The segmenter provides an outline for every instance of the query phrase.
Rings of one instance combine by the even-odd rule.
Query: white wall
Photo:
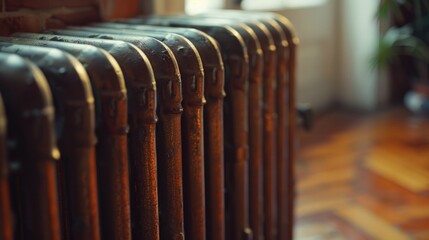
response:
[[[336,48],[340,42],[337,37],[336,20],[337,22],[335,1],[330,0],[318,1],[316,5],[304,7],[288,8],[278,12],[283,14],[292,21],[297,31],[300,41],[297,58],[297,102],[310,103],[314,109],[320,111],[329,107],[337,100],[337,78],[338,52]]]
[[[370,57],[377,45],[379,30],[378,24],[375,19],[375,12],[378,4],[377,0],[327,0],[324,4],[311,7],[288,8],[279,12],[285,14],[294,23],[301,41],[298,51],[297,92],[298,102],[310,102],[316,110],[322,110],[337,103],[346,107],[362,110],[375,110],[381,102],[386,100],[386,84],[381,84],[377,71],[371,69],[369,61]]]
[[[373,110],[377,108],[381,100],[378,93],[382,91],[377,72],[371,69],[369,62],[369,58],[376,48],[378,40],[379,28],[375,18],[375,12],[379,1],[369,0],[339,0],[340,18],[339,24],[341,41],[341,48],[339,76],[339,99],[344,104],[351,107],[366,110]]]

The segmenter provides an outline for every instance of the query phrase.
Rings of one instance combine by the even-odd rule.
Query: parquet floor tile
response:
[[[315,128],[310,132],[301,132],[298,158],[296,166],[297,194],[295,214],[296,218],[295,240],[334,240],[338,239],[355,240],[371,239],[390,240],[412,239],[421,240],[429,240],[429,118],[414,116],[403,110],[397,108],[382,112],[366,115],[342,111],[332,112],[316,118]]]

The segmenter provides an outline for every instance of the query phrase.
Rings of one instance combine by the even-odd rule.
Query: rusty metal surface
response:
[[[205,180],[206,223],[206,238],[210,240],[221,240],[225,239],[224,195],[223,193],[224,185],[223,173],[224,175],[223,156],[223,117],[222,112],[223,108],[224,88],[224,68],[222,59],[217,41],[208,35],[196,29],[186,28],[166,27],[142,25],[134,25],[123,23],[97,23],[90,26],[109,28],[117,30],[122,29],[131,29],[141,31],[154,31],[168,33],[175,33],[184,36],[195,45],[200,55],[204,70],[205,85],[204,93],[206,100],[206,104],[204,107],[204,136]],[[115,31],[119,33],[123,31]]]
[[[223,192],[224,186],[224,181],[223,176],[224,172],[223,161],[223,117],[222,112],[223,108],[224,88],[224,67],[218,44],[212,37],[196,29],[153,26],[143,25],[133,25],[122,23],[99,23],[90,25],[92,26],[115,29],[117,33],[122,33],[121,29],[131,29],[141,31],[154,31],[168,33],[175,33],[184,36],[195,45],[200,55],[204,70],[204,93],[206,101],[204,108],[204,159],[205,171],[206,235],[207,240],[221,240],[225,239],[224,196]]]
[[[115,29],[114,33],[125,33],[137,35],[135,32],[124,32],[123,29],[131,29],[141,31],[153,31],[167,33],[175,33],[184,36],[195,45],[200,55],[204,70],[204,80],[206,104],[204,107],[204,151],[205,178],[206,227],[206,235],[207,239],[224,239],[224,225],[223,174],[223,141],[222,108],[224,94],[223,83],[224,71],[223,62],[219,51],[219,47],[216,41],[208,35],[195,29],[166,27],[160,27],[111,23],[97,23],[90,26]],[[138,35],[144,35],[143,32]]]
[[[133,30],[120,30],[111,29],[88,27],[74,27],[70,29],[89,31],[93,33],[103,33],[107,36],[137,41],[142,37],[152,37],[161,41],[171,49],[177,60],[179,69],[181,74],[183,98],[182,131],[182,141],[183,161],[182,165],[183,173],[183,190],[184,220],[185,234],[188,239],[205,239],[205,222],[204,165],[203,142],[203,106],[205,102],[204,95],[204,75],[202,63],[200,56],[195,46],[187,39],[179,35],[172,33],[154,32],[148,31],[140,32]],[[176,217],[171,220],[181,220]],[[161,229],[161,238],[163,234],[163,229]],[[167,240],[171,238],[164,236]],[[172,236],[178,235],[175,232]]]
[[[281,191],[286,191],[285,204],[285,211],[287,212],[286,219],[282,219],[283,229],[280,236],[284,239],[293,239],[293,227],[294,223],[293,218],[294,201],[295,197],[294,188],[295,184],[294,177],[294,171],[296,132],[296,98],[295,94],[296,74],[296,52],[299,41],[294,28],[290,21],[282,15],[271,13],[255,13],[255,18],[262,20],[275,20],[281,27],[288,43],[289,49],[287,68],[286,81],[288,90],[287,95],[288,108],[287,111],[287,146],[286,177],[285,188]]]
[[[130,223],[129,194],[128,172],[127,143],[128,121],[127,98],[124,80],[121,78],[108,80],[104,78],[104,83],[98,83],[105,88],[115,88],[110,91],[101,91],[98,93],[101,99],[100,104],[100,115],[103,120],[102,124],[102,128],[98,129],[97,133],[99,141],[97,145],[96,153],[98,158],[97,165],[99,201],[101,232],[102,239],[127,239],[131,238]],[[77,38],[68,38],[61,36],[55,36],[44,34],[19,34],[20,37],[45,40],[71,42],[91,45],[90,41],[83,41]],[[118,42],[119,46],[111,45],[106,44],[106,48],[117,53],[125,55],[122,51],[127,51],[128,46]],[[106,72],[111,66],[107,65],[104,67]],[[111,69],[116,72],[118,68]]]
[[[288,239],[293,239],[293,233],[294,217],[293,213],[295,196],[294,188],[295,190],[294,169],[296,142],[296,97],[295,93],[296,77],[296,60],[297,56],[296,53],[299,42],[294,29],[288,20],[281,16],[277,15],[273,15],[273,17],[281,26],[286,36],[289,46],[288,78],[288,89],[289,89],[287,98],[289,103],[287,126],[288,160],[286,163],[286,170],[287,180],[285,185],[286,187],[287,195],[286,199],[287,217],[284,221],[284,225],[286,229],[282,236]]]
[[[40,69],[30,62],[16,55],[0,54],[0,91],[3,97],[9,124],[8,133],[11,145],[9,155],[13,166],[11,176],[13,207],[16,214],[17,228],[15,238],[20,239],[37,239],[60,240],[60,224],[56,186],[56,161],[59,157],[59,152],[56,145],[54,123],[54,108],[48,83]],[[21,96],[32,96],[27,98]]]
[[[21,45],[16,44],[26,44],[34,40],[22,40],[11,38],[0,38],[1,43],[15,43],[10,47],[0,44],[2,51],[17,52],[21,55],[28,58],[37,64],[44,73],[51,87],[56,111],[57,130],[58,134],[57,138],[61,154],[60,163],[58,168],[60,180],[60,196],[63,238],[68,239],[99,239],[97,191],[96,187],[95,146],[96,140],[95,131],[94,100],[88,76],[80,63],[66,55],[61,58],[52,49]]]
[[[158,84],[160,100],[160,107],[159,111],[160,123],[158,134],[158,173],[160,201],[161,224],[167,229],[163,232],[168,236],[183,235],[182,179],[182,164],[180,132],[180,121],[178,122],[176,117],[181,115],[181,84],[180,75],[176,61],[169,48],[157,40],[149,37],[134,37],[123,34],[117,35],[109,34],[96,34],[86,31],[79,31],[61,30],[63,34],[77,35],[82,37],[101,38],[118,39],[133,43],[143,51],[148,57],[155,71],[155,78]],[[135,215],[141,223],[137,225],[133,232],[137,236],[148,236],[147,230],[151,230],[149,232],[150,236],[159,237],[158,226],[158,216],[144,210],[140,213]],[[147,199],[148,193],[141,193],[140,196],[136,196],[136,201],[142,201],[137,198],[143,197],[145,205],[153,204],[155,199]],[[176,135],[169,131],[161,131],[168,127],[175,130]],[[155,221],[151,221],[149,216],[156,217]],[[143,229],[136,227],[143,224]],[[166,142],[165,139],[171,139]],[[157,196],[152,194],[148,196]],[[168,154],[170,150],[172,154]]]
[[[163,239],[246,239],[292,239],[293,222],[294,180],[293,170],[295,146],[295,67],[296,49],[299,42],[292,24],[281,15],[270,13],[222,10],[193,16],[155,17],[119,20],[122,24],[114,23],[93,24],[87,27],[48,31],[50,40],[13,39],[13,43],[50,47],[46,44],[72,44],[66,48],[85,66],[80,68],[100,79],[91,81],[92,85],[100,83],[102,64],[91,64],[99,69],[91,68],[89,63],[97,60],[88,54],[93,48],[115,62],[116,76],[124,68],[123,90],[119,95],[111,97],[115,100],[125,95],[126,104],[103,100],[98,95],[98,88],[94,87],[97,136],[102,136],[95,155],[94,146],[73,146],[73,140],[92,138],[63,130],[66,112],[77,115],[86,113],[73,113],[77,106],[62,108],[60,100],[71,96],[55,95],[63,89],[61,85],[52,85],[53,79],[66,68],[59,67],[57,72],[44,68],[53,90],[53,102],[56,109],[55,123],[62,160],[82,159],[66,167],[62,164],[73,161],[61,161],[58,173],[60,197],[59,201],[62,218],[62,239],[123,239],[140,238]],[[109,157],[127,163],[125,177],[111,177],[107,184],[100,185],[100,190],[113,182],[121,184],[129,180],[129,198],[127,203],[116,208],[123,213],[128,211],[128,219],[111,212],[99,218],[104,221],[102,234],[86,234],[93,212],[88,214],[86,226],[72,227],[72,214],[77,219],[80,211],[70,211],[67,201],[79,203],[71,208],[84,208],[82,199],[65,196],[82,194],[86,189],[73,186],[76,192],[68,191],[67,177],[75,175],[74,182],[90,172],[80,171],[81,162],[93,162],[93,172],[99,159],[109,159],[105,152],[117,154]],[[23,223],[19,205],[25,204],[22,196],[24,191],[18,189],[22,176],[16,173],[20,163],[13,145],[12,150],[11,196],[13,208],[18,214],[18,223]],[[124,128],[119,128],[113,104],[124,106],[125,113],[119,122],[125,122]],[[117,176],[124,173],[125,165],[118,165],[107,170],[108,174]],[[107,199],[124,203],[124,194],[112,195]],[[225,69],[226,97],[223,105],[224,90],[219,81],[222,77]],[[92,42],[108,51],[82,44],[82,40]],[[15,229],[17,238],[28,238],[22,229]],[[38,64],[47,64],[34,55],[24,52]],[[62,82],[66,89],[73,89],[73,81]],[[76,134],[74,138],[63,138],[64,134]],[[113,142],[103,136],[115,135]],[[105,43],[122,43],[121,47]],[[157,93],[155,82],[162,88]],[[72,41],[76,44],[57,41]],[[161,103],[157,106],[157,97]],[[92,227],[92,233],[98,232]]]
[[[31,60],[40,68],[47,78],[53,97],[55,109],[55,124],[57,136],[57,140],[61,154],[61,156],[58,166],[58,188],[59,192],[60,214],[62,217],[62,228],[68,232],[69,223],[71,212],[82,212],[86,210],[92,210],[87,208],[82,211],[81,207],[95,202],[87,198],[87,192],[80,194],[79,190],[86,187],[80,182],[88,180],[88,172],[92,170],[90,161],[93,165],[95,158],[94,153],[95,138],[94,129],[94,109],[92,91],[87,74],[82,65],[72,56],[58,50],[24,45],[12,44],[2,37],[0,45],[0,51],[5,52],[18,54]],[[76,217],[80,218],[85,217],[85,214]],[[95,192],[91,195],[95,197]],[[71,205],[71,209],[67,208]]]
[[[201,240],[205,239],[205,202],[204,163],[203,140],[203,105],[205,104],[204,93],[204,74],[201,60],[199,54],[194,45],[185,38],[176,34],[168,33],[144,32],[143,35],[153,37],[163,42],[170,48],[177,60],[182,80],[183,104],[182,125],[182,148],[183,160],[182,164],[183,174],[183,192],[184,226],[186,239],[197,240]],[[169,236],[163,239],[171,239]]]
[[[125,35],[129,39],[139,40],[139,37],[131,35],[137,35],[154,37],[163,42],[168,46],[175,55],[181,73],[183,97],[182,140],[183,162],[182,166],[183,170],[183,192],[185,235],[191,239],[204,239],[205,234],[204,193],[204,174],[203,147],[202,108],[205,101],[203,96],[204,82],[204,78],[201,61],[198,53],[193,45],[185,38],[175,34],[167,33],[152,33],[146,32],[139,34],[132,30],[123,30],[117,37]],[[114,35],[117,30],[108,29],[86,28],[73,28],[99,33],[110,33]],[[181,232],[173,232],[170,234],[161,230],[161,237],[165,239],[178,235]],[[167,221],[176,221],[176,224],[180,224],[181,220],[177,215]],[[183,201],[179,196],[175,196],[171,201],[165,204],[172,205],[172,201]],[[174,172],[180,172],[180,168]],[[162,203],[161,208],[165,208]],[[164,232],[168,236],[163,236]]]
[[[131,214],[133,230],[133,236],[144,231],[147,235],[152,234],[155,238],[158,234],[158,220],[157,195],[156,162],[155,126],[157,119],[155,111],[156,107],[156,93],[154,77],[151,65],[142,65],[140,66],[141,71],[136,71],[139,66],[132,68],[124,69],[126,85],[127,85],[129,117],[130,130],[128,134],[130,174],[131,202]],[[115,43],[102,45],[96,41],[90,44],[104,48],[113,54],[118,60],[123,62],[123,58],[126,57],[123,50],[119,52],[116,43],[116,49],[119,53],[115,53]],[[142,61],[138,56],[133,59],[138,63],[145,64],[148,61]],[[134,61],[131,57],[129,61]]]
[[[288,82],[289,45],[285,35],[279,24],[274,20],[262,20],[259,21],[264,24],[269,30],[273,37],[277,50],[276,52],[277,56],[277,80],[278,78],[277,87],[277,117],[278,115],[277,136],[277,193],[278,215],[277,227],[278,231],[278,239],[287,239],[290,228],[288,225],[288,209],[287,205],[288,201],[288,179],[287,166],[286,166],[288,159],[288,143],[287,139],[288,135],[288,116],[289,102],[287,98],[289,89]]]
[[[145,38],[122,35],[112,35],[92,33],[87,31],[67,30],[57,30],[62,34],[93,38],[108,39],[119,39],[130,42],[146,54],[152,64],[154,70],[155,78],[158,84],[159,104],[158,114],[160,119],[157,131],[158,178],[159,192],[160,224],[163,229],[161,229],[161,238],[171,238],[183,236],[183,219],[182,174],[182,154],[180,123],[182,94],[180,74],[176,60],[168,47],[155,39],[148,37]],[[150,230],[150,236],[158,238],[158,215],[153,215],[155,209],[147,209],[143,208],[138,214],[134,214],[134,218],[138,218],[142,225],[137,225],[132,232],[138,236],[146,236],[149,234],[143,230]],[[143,207],[150,207],[155,202],[147,197],[157,197],[153,194],[149,195],[143,192],[134,199],[140,202],[142,196],[145,201]],[[154,190],[153,186],[150,190]],[[151,217],[147,217],[149,213]],[[143,229],[139,227],[143,225]]]
[[[278,103],[285,103],[286,109],[278,107],[279,129],[283,134],[278,135],[278,143],[285,148],[278,148],[278,164],[277,189],[280,194],[278,197],[279,214],[278,226],[279,232],[278,239],[292,239],[293,233],[293,227],[294,189],[294,174],[293,169],[295,156],[295,143],[296,133],[295,135],[296,121],[295,85],[296,77],[296,52],[299,41],[292,23],[286,18],[280,14],[259,12],[253,12],[250,14],[246,12],[233,10],[223,10],[215,12],[224,16],[232,16],[261,21],[269,29],[275,38],[276,30],[280,36],[282,42],[275,41],[278,48],[279,48],[278,55],[284,55],[285,60],[278,58],[279,63],[278,66],[279,82],[277,99]],[[286,88],[286,92],[281,90]],[[284,132],[281,128],[285,128]]]
[[[7,157],[7,119],[2,99],[0,95],[0,239],[9,240],[13,240],[13,235],[12,216],[10,199],[9,180],[9,161]],[[3,57],[0,54],[0,59]],[[3,62],[0,60],[1,63]]]
[[[257,37],[254,31],[244,24],[240,23],[236,23],[232,25],[243,37],[246,43],[248,49],[249,61],[249,104],[248,108],[249,114],[249,186],[249,225],[252,230],[253,239],[261,239],[260,237],[263,233],[263,223],[264,219],[263,206],[263,152],[263,146],[264,142],[263,135],[263,113],[262,109],[263,105],[263,74],[263,55],[260,42]]]
[[[83,64],[89,76],[95,95],[95,112],[100,113],[102,110],[100,107],[102,103],[103,96],[107,97],[112,92],[122,92],[121,84],[117,84],[124,81],[122,73],[116,61],[105,51],[89,45],[76,44],[72,43],[49,41],[18,38],[9,38],[9,41],[25,44],[58,48],[75,56]],[[83,205],[71,213],[75,223],[74,228],[64,237],[72,239],[99,239],[99,223],[96,181],[95,162],[88,162],[88,167],[92,168],[88,175],[88,180],[83,182],[88,186],[81,189],[93,189],[88,194],[82,191],[79,193],[86,194],[81,197],[87,197],[91,204]],[[96,115],[96,123],[97,133],[103,129],[103,121],[109,121],[109,119],[103,119],[99,113]],[[99,154],[96,161],[104,161]]]
[[[264,58],[263,79],[263,162],[263,187],[264,199],[263,203],[264,209],[264,222],[263,239],[270,240],[276,239],[277,230],[276,227],[277,216],[276,197],[277,194],[276,189],[276,151],[277,147],[276,138],[277,123],[276,102],[275,102],[277,82],[276,75],[276,60],[275,55],[276,49],[271,36],[269,32],[256,22],[246,21],[242,21],[246,24],[253,30],[261,43]]]
[[[249,58],[249,92],[248,96],[249,130],[249,184],[250,188],[248,193],[249,201],[249,225],[252,231],[253,239],[263,239],[263,225],[264,221],[263,196],[263,149],[264,144],[263,131],[263,77],[263,72],[265,68],[263,64],[263,54],[260,41],[254,31],[247,25],[243,23],[224,19],[217,19],[213,21],[224,23],[238,31],[245,41]],[[209,22],[209,19],[204,20]]]
[[[277,198],[276,185],[276,150],[277,146],[276,139],[277,120],[276,105],[276,89],[277,85],[276,66],[276,49],[271,35],[268,30],[260,22],[254,21],[249,21],[242,18],[234,17],[223,17],[223,19],[229,19],[233,22],[238,22],[249,27],[260,42],[261,50],[262,48],[264,61],[263,68],[263,132],[263,193],[264,197],[263,204],[263,223],[264,227],[262,232],[259,228],[256,228],[256,234],[254,234],[254,239],[262,239],[271,240],[276,239],[277,230],[276,226],[277,216],[277,206],[276,202]],[[208,19],[212,18],[210,14],[207,16],[198,16],[198,18]],[[257,215],[252,220],[256,221],[260,220]],[[252,226],[257,226],[258,222]],[[258,196],[249,196],[253,198]]]
[[[258,21],[250,21],[243,18],[230,16],[222,16],[223,19],[229,19],[233,22],[239,22],[246,25],[253,30],[255,35],[260,42],[261,48],[263,52],[264,65],[263,70],[263,154],[263,186],[263,194],[264,198],[263,203],[263,231],[257,228],[253,238],[271,240],[276,239],[277,231],[277,206],[276,171],[277,167],[276,154],[277,144],[276,139],[277,131],[276,92],[277,85],[276,66],[276,48],[271,35],[267,28]],[[207,16],[198,16],[206,19],[216,15],[207,14]],[[253,221],[260,221],[260,218],[254,215]],[[254,222],[254,227],[260,222]],[[254,198],[255,196],[249,196]]]
[[[221,18],[204,18],[204,22],[213,22],[231,27],[239,33],[243,39],[247,47],[247,51],[249,58],[249,92],[248,96],[249,130],[249,184],[252,190],[248,192],[249,200],[249,222],[254,239],[263,239],[263,225],[264,221],[263,196],[262,178],[263,162],[263,145],[271,141],[266,141],[263,137],[263,114],[262,110],[263,106],[263,82],[262,80],[265,67],[263,61],[263,54],[260,42],[255,32],[249,26],[242,22]]]
[[[247,196],[248,186],[247,166],[248,162],[248,145],[247,141],[248,133],[247,95],[248,89],[248,58],[246,46],[242,38],[238,32],[230,27],[201,21],[194,19],[162,18],[153,17],[145,19],[131,19],[129,23],[170,26],[191,27],[201,30],[217,40],[222,47],[222,55],[225,65],[225,85],[226,95],[224,107],[224,123],[225,169],[226,203],[225,201],[226,215],[225,219],[226,225],[226,233],[227,239],[240,239],[248,237],[251,232],[248,228],[248,200]]]

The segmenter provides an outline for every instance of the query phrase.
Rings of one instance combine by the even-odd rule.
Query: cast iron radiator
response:
[[[229,10],[191,16],[143,17],[50,30],[40,33],[16,33],[9,37],[0,37],[0,214],[0,239],[83,240],[111,239],[116,240],[144,239],[151,240],[247,240],[292,240],[294,186],[293,171],[295,128],[295,98],[294,93],[296,49],[298,41],[291,23],[284,17],[270,13],[245,12]]]

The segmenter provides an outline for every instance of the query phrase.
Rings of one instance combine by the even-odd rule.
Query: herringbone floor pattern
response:
[[[361,240],[365,239],[398,240],[406,239],[429,240],[429,118],[416,117],[401,109],[394,109],[381,113],[366,115],[339,111],[323,115],[317,119],[314,130],[309,133],[302,133],[296,172],[297,176],[296,230],[295,240]]]

